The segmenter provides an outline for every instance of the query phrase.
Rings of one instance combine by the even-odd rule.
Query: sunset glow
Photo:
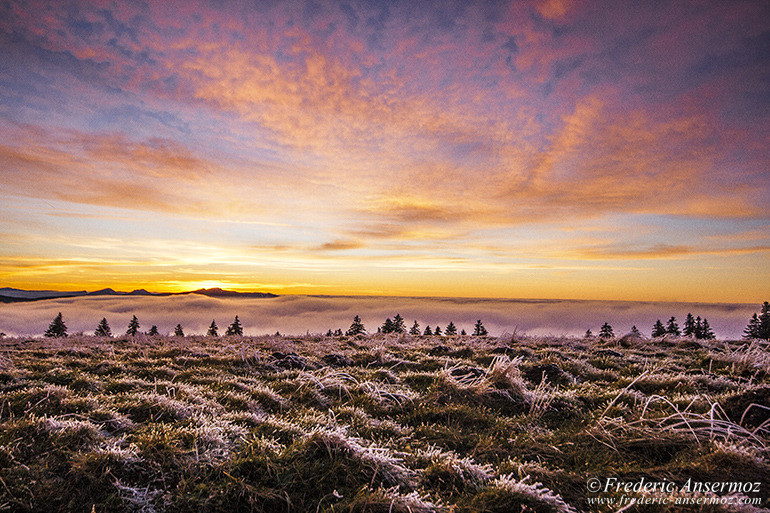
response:
[[[505,2],[219,2],[11,1],[0,5],[0,285],[28,289],[93,290],[105,287],[175,292],[211,287],[282,294],[335,294],[736,302],[767,301],[770,282],[770,2],[657,2],[527,1]]]

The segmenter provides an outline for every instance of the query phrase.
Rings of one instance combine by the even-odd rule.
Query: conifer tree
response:
[[[111,329],[105,317],[99,323],[94,333],[95,336],[106,337],[112,337]]]
[[[636,336],[641,336],[641,334],[637,327],[634,324],[631,329],[631,334],[635,335]]]
[[[593,335],[592,331],[589,329],[587,329],[585,334],[584,337],[585,338],[591,338]]]
[[[63,320],[61,312],[58,313],[58,314],[50,324],[45,334],[46,337],[67,337],[67,328]]]
[[[434,335],[440,336],[442,335],[442,331],[439,325],[437,325],[434,331]]]
[[[410,329],[409,333],[410,335],[419,336],[420,334],[420,328],[418,323],[415,319],[413,326]]]
[[[614,332],[612,327],[606,321],[601,327],[599,337],[602,339],[610,339],[614,337]]]
[[[226,335],[231,336],[243,336],[243,331],[241,323],[237,315],[236,315],[234,320],[232,324],[228,326],[226,331]]]
[[[431,327],[428,325],[427,325],[423,333],[424,336],[432,336],[433,334]]]
[[[456,336],[457,334],[457,330],[453,322],[451,321],[450,321],[445,330],[445,335],[448,336]]]
[[[695,321],[694,334],[695,338],[698,339],[702,339],[703,337],[703,330],[702,321],[700,316],[697,316]]]
[[[357,315],[353,318],[353,322],[347,331],[347,336],[355,336],[361,334],[366,334],[366,330],[359,316]]]
[[[404,319],[399,315],[401,314],[396,314],[393,321],[393,332],[398,333],[405,333],[406,331],[405,323]]]
[[[672,316],[669,320],[666,327],[666,333],[669,334],[676,336],[680,336],[681,334],[679,327],[674,316]]]
[[[770,302],[765,301],[762,306],[760,314],[754,313],[751,318],[744,332],[744,338],[753,338],[757,339],[770,340]]]
[[[148,333],[149,336],[155,336],[159,335],[158,329],[156,325],[152,325],[150,330]]]
[[[177,324],[176,329],[175,327],[174,335],[178,337],[185,337],[181,324]]]
[[[747,326],[744,331],[744,338],[749,339],[756,339],[760,338],[760,328],[761,324],[757,313],[754,313]]]
[[[488,333],[481,320],[477,320],[477,321],[474,327],[474,336],[487,336]]]
[[[140,325],[136,316],[134,314],[132,318],[132,319],[129,323],[128,328],[126,332],[126,335],[132,336],[136,336],[139,330]]]
[[[383,324],[380,331],[384,334],[388,334],[394,332],[394,325],[393,321],[389,318],[387,318]]]
[[[218,337],[218,327],[214,319],[212,322],[207,332],[207,336],[216,337]]]
[[[695,336],[696,326],[695,319],[691,313],[688,313],[684,324],[683,333],[684,336]]]
[[[770,340],[770,302],[764,301],[759,318],[759,329],[758,338],[766,340]]]
[[[462,328],[460,335],[463,336],[467,336],[467,334],[465,330],[463,329]]]
[[[662,337],[666,335],[666,329],[660,319],[658,319],[654,325],[652,331],[652,337],[655,338]]]
[[[701,330],[702,330],[701,334],[701,338],[708,340],[712,340],[716,338],[715,335],[708,322],[704,317],[703,321]]]

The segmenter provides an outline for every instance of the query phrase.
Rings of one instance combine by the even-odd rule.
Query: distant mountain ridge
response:
[[[0,290],[0,303],[24,302],[77,297],[104,296],[155,296],[159,297],[177,295],[198,294],[216,298],[266,298],[279,297],[275,294],[262,292],[239,292],[216,288],[201,289],[178,293],[160,293],[150,292],[144,289],[137,289],[130,292],[116,291],[110,287],[91,292],[85,291],[24,290],[3,286]]]

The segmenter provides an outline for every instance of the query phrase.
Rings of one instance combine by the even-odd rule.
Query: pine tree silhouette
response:
[[[406,331],[405,323],[404,319],[399,315],[401,314],[396,314],[393,321],[393,332],[398,333],[405,333]]]
[[[770,340],[770,302],[765,301],[763,304],[761,312],[759,316],[759,320],[760,324],[759,329],[759,339]]]
[[[152,325],[151,328],[148,333],[149,336],[155,336],[159,335],[158,329],[156,325]]]
[[[666,327],[666,333],[671,335],[680,336],[681,334],[679,327],[676,321],[675,317],[672,316],[669,320]]]
[[[388,334],[394,332],[395,330],[393,321],[389,318],[387,318],[382,326],[380,331],[384,334]]]
[[[614,332],[612,326],[605,322],[601,327],[599,337],[602,339],[610,339],[614,337]]]
[[[99,323],[94,333],[95,336],[106,337],[112,337],[111,329],[105,317]]]
[[[136,316],[137,315],[133,315],[132,319],[129,323],[128,328],[126,332],[126,335],[132,336],[136,336],[139,330],[140,325]]]
[[[658,319],[654,325],[652,329],[651,337],[655,338],[662,337],[666,335],[666,329],[660,319]]]
[[[218,327],[214,319],[212,322],[207,332],[207,336],[216,337],[218,337]]]
[[[457,330],[453,322],[451,321],[450,321],[445,330],[445,335],[448,336],[456,336],[457,334]]]
[[[349,328],[346,333],[349,336],[354,336],[362,334],[366,334],[366,330],[359,316],[357,315],[353,318],[353,322]]]
[[[439,325],[437,325],[434,331],[434,335],[440,336],[441,334],[442,336],[442,331]]]
[[[474,326],[474,331],[473,335],[476,336],[487,336],[488,333],[481,320],[477,320],[476,324]]]
[[[226,331],[226,335],[231,336],[243,336],[243,331],[242,326],[239,319],[237,315],[236,315],[234,320],[232,324],[228,327]],[[331,330],[329,333],[331,334]]]
[[[695,320],[692,314],[688,313],[684,324],[683,333],[684,336],[694,336],[696,332],[696,325]]]
[[[747,326],[744,330],[744,339],[756,339],[760,338],[760,328],[761,324],[757,313],[754,313]]]
[[[174,335],[178,337],[185,337],[181,324],[177,324],[177,325],[174,331]]]
[[[432,336],[433,334],[433,333],[429,325],[427,325],[423,333],[424,336]]]
[[[715,335],[708,322],[704,317],[701,329],[701,338],[708,340],[712,340],[716,338]]]
[[[415,319],[414,323],[409,332],[410,335],[419,336],[420,334],[420,328],[418,323]]]
[[[636,336],[640,336],[641,334],[637,327],[634,324],[631,329],[631,334],[635,335]]]
[[[750,338],[770,340],[770,302],[764,302],[761,308],[761,312],[758,316],[755,312],[744,331],[744,338]]]
[[[58,313],[58,314],[50,324],[45,334],[46,337],[67,337],[67,328],[63,320],[61,312]]]

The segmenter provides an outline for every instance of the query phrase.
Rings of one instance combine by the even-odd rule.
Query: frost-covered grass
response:
[[[759,481],[765,494],[770,488],[770,347],[760,342],[625,339],[605,341],[586,339],[375,336],[351,338],[302,337],[138,338],[3,339],[0,343],[0,511],[114,511],[171,512],[242,511],[471,512],[512,511],[563,512],[592,510],[585,481],[591,477],[683,481]]]

